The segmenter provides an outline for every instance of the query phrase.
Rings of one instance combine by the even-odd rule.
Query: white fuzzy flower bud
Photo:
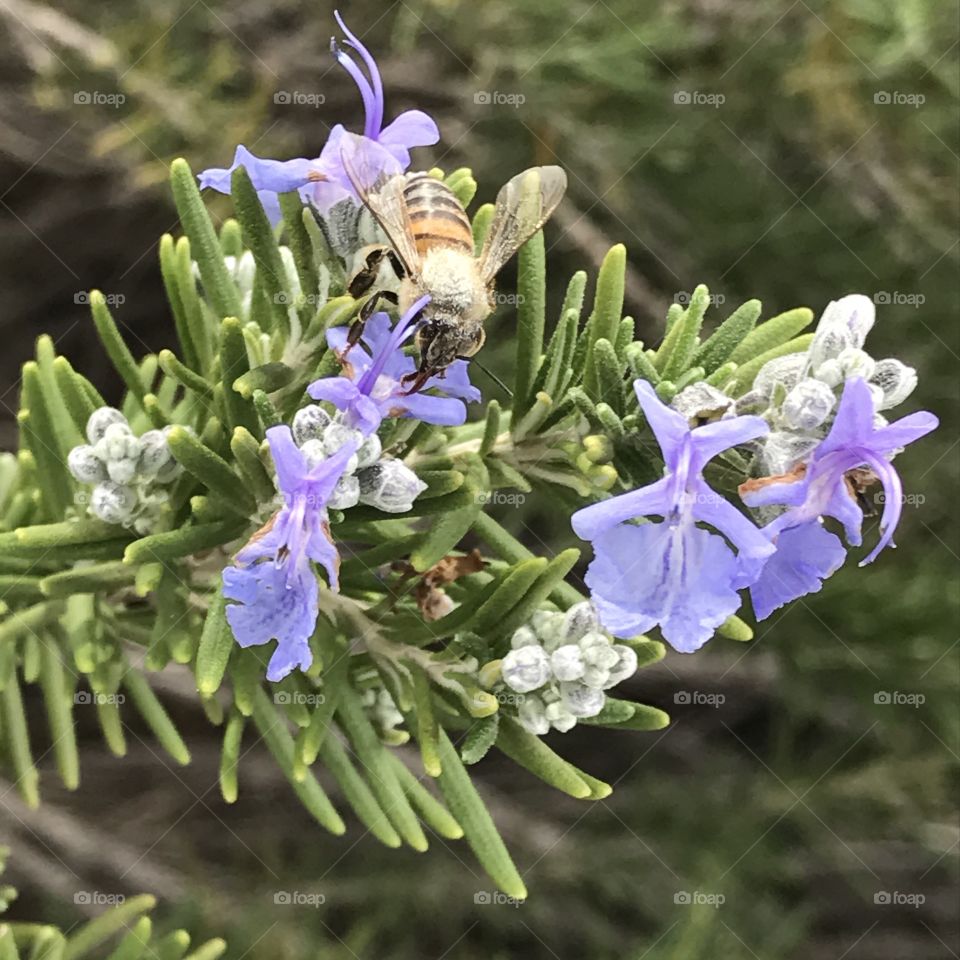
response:
[[[420,480],[412,470],[400,461],[387,458],[357,473],[360,486],[360,502],[389,513],[401,513],[410,510],[415,499],[428,486]]]
[[[360,501],[360,480],[355,476],[346,474],[340,477],[328,502],[327,506],[332,509],[344,510],[354,506]]]
[[[565,706],[561,701],[547,704],[545,710],[545,716],[551,727],[559,732],[567,732],[576,725],[577,719]]]
[[[323,408],[317,405],[309,405],[297,411],[293,417],[292,426],[292,431],[295,443],[299,446],[303,446],[308,440],[322,440],[326,428],[331,422],[331,418]]]
[[[689,420],[718,417],[727,411],[734,401],[717,388],[703,381],[699,381],[684,388],[671,401],[670,406]]]
[[[171,457],[157,472],[154,478],[156,483],[165,484],[170,482],[175,479],[182,473],[182,469],[179,463]]]
[[[837,359],[843,372],[844,380],[856,377],[868,380],[875,374],[876,362],[872,357],[864,351],[856,347],[850,347],[841,352]]]
[[[767,399],[771,397],[776,386],[781,384],[787,391],[799,381],[806,363],[806,354],[791,354],[773,359],[764,364],[755,378],[751,392],[758,394]]]
[[[313,438],[305,441],[300,447],[301,453],[303,454],[308,470],[311,470],[327,459],[327,454],[323,439]]]
[[[135,491],[127,487],[108,480],[98,483],[94,488],[91,495],[90,509],[93,514],[107,523],[118,524],[122,523],[129,519],[137,505],[137,497]]]
[[[138,473],[145,477],[155,477],[160,470],[172,460],[172,455],[167,444],[166,437],[163,430],[148,430],[140,437],[141,451],[138,469]]]
[[[842,365],[837,358],[832,358],[810,368],[813,376],[827,385],[832,388],[840,386],[844,381],[844,373]]]
[[[525,625],[518,628],[513,634],[511,638],[511,648],[516,649],[526,646],[537,645],[538,641],[537,635],[531,627]]]
[[[879,387],[883,395],[881,402],[877,409],[881,410],[893,408],[903,402],[913,391],[917,387],[918,379],[915,369],[906,365],[894,358],[878,360],[870,383]]]
[[[89,445],[82,445],[73,448],[69,453],[67,463],[69,471],[75,479],[83,483],[94,483],[107,479],[107,472],[104,463],[97,457],[93,447]]]
[[[549,653],[565,642],[562,632],[564,621],[564,615],[556,611],[538,610],[533,616],[530,622],[541,643]]]
[[[564,616],[561,632],[562,641],[569,643],[577,641],[587,633],[598,629],[599,623],[596,613],[590,601],[584,601],[570,607]]]
[[[604,688],[608,689],[623,681],[634,674],[638,668],[637,654],[632,648],[622,644],[613,644],[612,649],[618,656],[617,662],[610,668],[608,680]]]
[[[783,402],[782,413],[788,425],[795,429],[809,431],[821,425],[831,413],[835,403],[835,396],[831,387],[821,381],[813,379],[803,379],[792,388]]]
[[[562,701],[567,710],[575,717],[583,718],[596,716],[603,708],[605,701],[605,696],[602,690],[590,687],[582,683],[574,682],[570,683],[561,683],[560,688]]]
[[[764,438],[762,446],[762,455],[763,471],[766,475],[773,476],[789,473],[798,463],[802,462],[817,444],[818,439],[785,431],[773,431]]]
[[[327,456],[332,456],[342,448],[345,444],[354,443],[358,449],[364,438],[361,432],[338,422],[332,422],[323,431],[323,444]],[[359,460],[356,451],[349,459],[344,470],[345,474],[353,474],[357,469]]]
[[[872,383],[868,383],[867,386],[870,393],[872,404],[875,412],[881,409],[884,399],[884,394],[882,389],[878,384]]]
[[[99,457],[105,461],[139,458],[141,447],[139,440],[134,435],[126,422],[121,423],[117,422],[108,425],[100,439],[95,445],[95,449]]]
[[[540,646],[525,646],[508,652],[502,661],[501,670],[503,681],[511,689],[519,693],[527,693],[544,685],[550,678],[550,661],[545,651]]]
[[[372,433],[365,438],[358,449],[356,453],[358,461],[357,469],[362,469],[373,465],[380,459],[382,452],[382,447],[380,439],[376,433]]]
[[[582,651],[576,643],[562,645],[554,650],[550,658],[550,663],[554,676],[561,681],[571,681],[578,680],[584,675],[585,665]]]
[[[117,409],[110,407],[101,407],[92,413],[89,418],[86,427],[87,438],[91,444],[96,445],[103,437],[109,427],[114,424],[120,424],[127,425],[127,421],[124,415]]]
[[[546,715],[546,709],[543,703],[536,697],[525,697],[518,707],[518,721],[528,732],[541,737],[550,731],[550,722]]]

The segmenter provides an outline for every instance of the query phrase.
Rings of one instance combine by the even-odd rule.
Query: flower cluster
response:
[[[357,84],[363,102],[365,121],[362,135],[351,134],[340,123],[334,126],[319,156],[313,159],[303,158],[281,161],[258,158],[241,145],[237,147],[231,167],[206,169],[199,176],[200,185],[227,194],[231,193],[231,176],[239,166],[245,168],[268,215],[276,222],[280,219],[278,194],[295,191],[324,214],[345,201],[354,208],[360,203],[344,159],[349,153],[353,169],[361,169],[369,187],[380,173],[400,173],[410,165],[410,148],[435,144],[440,137],[435,121],[419,110],[405,111],[384,127],[384,93],[378,66],[365,46],[347,28],[337,12],[337,21],[346,38],[345,44],[359,56],[362,67],[333,40],[331,46],[336,59]]]
[[[902,487],[891,461],[901,449],[937,427],[937,417],[922,411],[890,424],[878,413],[901,402],[916,385],[915,373],[895,359],[875,362],[861,349],[873,321],[873,305],[866,297],[850,296],[829,305],[807,353],[773,360],[759,371],[752,393],[736,403],[706,384],[695,385],[674,399],[675,410],[663,404],[650,384],[638,379],[634,385],[642,411],[660,446],[666,466],[663,480],[580,510],[571,519],[578,536],[593,541],[595,556],[585,577],[604,625],[617,636],[628,637],[659,625],[664,638],[680,652],[694,652],[740,607],[740,589],[749,588],[756,616],[762,620],[785,603],[820,589],[823,581],[843,565],[847,553],[840,539],[823,526],[824,517],[840,521],[849,545],[860,545],[863,513],[857,499],[863,487],[880,482],[885,496],[879,543],[861,563],[870,563],[891,541],[901,513]],[[729,448],[746,444],[759,451],[758,462],[768,468],[773,460],[780,468],[776,475],[748,480],[739,488],[745,505],[758,508],[777,507],[777,516],[761,528],[707,485],[701,474],[708,461]],[[737,415],[737,410],[756,403],[759,395],[768,403],[763,417]],[[721,418],[692,428],[691,422],[712,416]]]
[[[867,296],[853,294],[831,302],[821,316],[812,342],[806,352],[787,355],[770,361],[761,368],[750,392],[738,401],[739,408],[760,404],[767,408],[765,414],[771,424],[771,431],[761,446],[761,468],[769,475],[785,473],[813,449],[826,433],[846,383],[854,379],[866,381],[878,423],[886,422],[880,413],[899,405],[912,393],[918,382],[915,370],[894,358],[875,360],[864,350],[866,338],[875,321],[875,306]]]
[[[111,407],[102,407],[91,413],[86,426],[88,444],[78,445],[69,452],[67,463],[69,471],[78,482],[93,485],[89,503],[89,513],[108,523],[122,525],[144,535],[154,530],[168,509],[169,494],[166,488],[180,473],[180,468],[172,456],[163,430],[151,429],[137,438],[123,412]]]
[[[551,728],[561,732],[569,731],[580,718],[594,717],[604,708],[605,692],[637,671],[637,658],[634,650],[625,645],[612,643],[610,636],[604,632],[591,602],[573,605],[566,613],[539,610],[529,623],[516,630],[511,639],[511,649],[501,662],[501,677],[505,690],[500,691],[500,699],[517,701],[517,720],[531,733],[544,736]]]
[[[266,431],[284,504],[274,518],[241,549],[223,575],[228,619],[240,646],[260,645],[275,639],[279,642],[268,668],[267,679],[278,680],[295,668],[308,669],[313,659],[309,644],[319,612],[319,591],[313,563],[323,566],[331,590],[337,591],[339,556],[331,535],[328,509],[345,510],[361,502],[388,513],[406,513],[426,485],[400,460],[384,457],[377,430],[385,418],[414,416],[431,423],[462,423],[467,413],[460,398],[418,394],[405,396],[401,380],[414,369],[414,361],[403,353],[403,343],[412,336],[422,299],[391,328],[386,313],[377,313],[367,322],[361,342],[348,350],[348,328],[329,330],[328,343],[341,359],[345,375],[317,380],[307,389],[312,398],[334,404],[334,415],[314,403],[297,411],[290,427],[278,426]],[[475,400],[480,394],[468,381],[464,363],[459,369],[451,368],[446,379],[433,378],[424,389],[441,388]]]

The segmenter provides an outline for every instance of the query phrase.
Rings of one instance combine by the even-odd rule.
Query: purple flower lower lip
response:
[[[665,639],[680,652],[693,652],[709,639],[718,626],[739,608],[744,568],[773,553],[774,546],[749,519],[708,486],[701,473],[708,461],[724,450],[764,435],[769,427],[760,417],[735,417],[692,429],[685,418],[662,403],[649,383],[638,379],[634,385],[640,406],[662,450],[666,468],[664,478],[642,488],[580,510],[571,519],[577,536],[593,541],[595,556],[586,576],[602,622],[616,636],[629,637],[659,624]],[[662,516],[663,521],[634,525],[625,523],[633,518]],[[722,537],[699,528],[697,522],[711,525]],[[727,540],[738,549],[735,555]]]
[[[284,504],[276,516],[237,553],[234,565],[223,570],[224,597],[235,602],[227,606],[226,615],[238,643],[244,647],[263,644],[275,639],[279,642],[267,670],[267,679],[277,681],[296,667],[306,669],[313,660],[308,641],[313,634],[319,609],[319,590],[312,564],[317,562],[326,570],[331,590],[337,591],[339,558],[329,532],[326,505],[356,446],[349,444],[310,470],[287,426],[275,426],[266,431]]]
[[[936,428],[938,418],[927,412],[915,413],[886,426],[875,427],[873,402],[867,383],[857,378],[847,381],[833,425],[825,439],[815,448],[808,462],[787,475],[744,483],[740,489],[742,499],[750,506],[782,505],[788,508],[762,531],[777,545],[777,554],[755,569],[750,592],[758,620],[788,602],[820,589],[821,582],[841,567],[847,554],[839,538],[822,527],[821,518],[829,517],[841,522],[849,545],[860,546],[863,515],[857,499],[856,485],[866,478],[881,482],[884,494],[884,507],[881,519],[881,535],[874,549],[860,563],[861,567],[873,561],[883,548],[890,545],[902,511],[902,484],[891,459],[898,450]]]
[[[938,426],[938,419],[929,412],[914,413],[885,426],[875,427],[873,403],[868,385],[861,378],[847,380],[834,422],[827,436],[813,452],[804,470],[793,477],[771,478],[764,484],[746,484],[741,487],[741,497],[749,506],[784,505],[789,508],[765,528],[768,535],[774,536],[788,529],[828,515],[843,524],[848,543],[860,545],[863,515],[850,485],[849,473],[865,466],[874,472],[884,491],[884,508],[881,520],[881,537],[876,546],[860,564],[868,564],[891,542],[902,511],[902,484],[890,458],[901,448],[929,433]]]

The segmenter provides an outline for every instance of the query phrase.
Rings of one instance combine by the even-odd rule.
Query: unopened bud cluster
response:
[[[404,722],[404,718],[388,690],[384,687],[366,689],[362,696],[362,703],[368,715],[382,736],[389,736],[397,732]]]
[[[172,456],[164,430],[152,429],[136,437],[123,413],[113,407],[101,407],[89,417],[86,427],[88,443],[74,447],[69,453],[67,463],[69,471],[78,482],[93,485],[89,500],[89,512],[105,522],[124,526],[142,534],[150,533],[168,510],[169,494],[167,487],[180,473],[181,469]]]
[[[517,629],[511,639],[511,649],[501,662],[501,680],[506,689],[500,692],[517,694],[517,720],[531,733],[544,736],[551,728],[563,732],[569,731],[579,719],[593,717],[600,713],[606,700],[605,692],[637,671],[636,653],[626,645],[613,643],[611,637],[602,630],[592,605],[585,601],[572,607],[565,613],[553,611],[538,611],[528,624]]]
[[[916,371],[895,358],[875,360],[864,348],[867,335],[874,324],[875,310],[873,302],[863,295],[851,295],[830,303],[822,316],[806,353],[791,354],[768,361],[757,374],[751,391],[737,401],[736,412],[746,412],[750,408],[762,410],[771,424],[771,433],[764,439],[762,458],[764,472],[773,475],[787,472],[808,454],[827,433],[846,381],[856,377],[868,383],[878,424],[887,423],[881,413],[899,405],[912,393],[917,384]]]
[[[356,444],[357,450],[350,458],[327,505],[329,509],[344,510],[362,503],[390,513],[401,513],[410,510],[415,499],[427,487],[411,469],[399,460],[382,457],[381,442],[375,432],[366,436],[342,422],[339,416],[331,417],[320,405],[309,405],[299,410],[294,417],[292,427],[294,439],[311,467],[330,457],[348,443]]]

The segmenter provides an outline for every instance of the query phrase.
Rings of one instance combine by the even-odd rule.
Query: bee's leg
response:
[[[375,283],[384,259],[388,260],[392,266],[395,255],[388,247],[377,247],[369,252],[365,260],[364,265],[350,281],[347,292],[356,299],[368,292]],[[352,324],[348,335],[347,344],[341,356],[345,355],[361,339],[366,322],[375,311],[381,298],[396,304],[398,299],[396,294],[390,291],[375,291],[363,305],[356,321]]]
[[[386,255],[391,267],[395,274],[398,280],[403,280],[406,276],[406,270],[403,263],[400,258],[392,248],[386,248]]]

